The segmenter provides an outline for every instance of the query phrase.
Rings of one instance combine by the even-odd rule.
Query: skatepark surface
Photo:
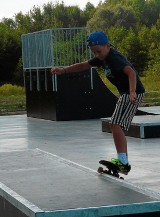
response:
[[[125,212],[121,214],[129,214],[130,204],[134,205],[131,209],[138,210],[136,204],[145,204],[144,209],[147,209],[147,204],[152,203],[153,213],[156,205],[160,212],[160,207],[159,203],[160,197],[160,163],[159,159],[160,147],[160,138],[143,139],[127,137],[128,143],[129,159],[132,169],[128,176],[124,176],[125,180],[123,181],[106,176],[100,175],[96,172],[99,165],[99,160],[103,159],[108,160],[116,156],[116,152],[111,134],[102,132],[100,119],[93,120],[65,121],[57,122],[33,118],[29,118],[25,115],[15,115],[11,116],[0,116],[0,169],[1,197],[5,189],[9,189],[7,195],[12,193],[18,198],[28,201],[28,206],[40,213],[61,210],[70,210],[68,214],[59,214],[51,215],[47,214],[42,216],[105,216],[105,207],[109,207],[107,212],[114,216],[119,215],[119,208]],[[149,112],[155,111],[160,115],[160,107],[152,107]],[[100,214],[91,215],[90,211],[95,212],[94,207],[101,207],[97,210]],[[75,214],[70,211],[79,210],[80,214]],[[32,213],[29,215],[25,209],[25,216],[34,216]],[[115,210],[108,210],[113,208],[114,205]],[[89,207],[92,207],[91,211]]]

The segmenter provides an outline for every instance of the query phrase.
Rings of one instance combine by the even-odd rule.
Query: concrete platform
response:
[[[115,151],[111,134],[101,132],[101,120],[94,120],[61,122],[47,121],[25,117],[27,115],[19,115],[17,116],[4,116],[0,117],[0,183],[0,209],[4,217],[24,217],[28,216],[45,217],[60,217],[85,216],[89,217],[106,216],[122,216],[129,217],[134,216],[138,217],[147,216],[160,216],[160,188],[159,184],[160,178],[160,174],[159,149],[160,139],[151,139],[143,140],[128,137],[130,162],[133,167],[129,175],[125,177],[125,181],[117,180],[107,176],[101,176],[97,174],[98,162],[101,159],[109,159],[115,155]],[[153,156],[151,159],[147,156]]]
[[[148,107],[139,107],[139,110],[150,113],[155,114],[159,114],[160,116],[160,106],[152,106]]]
[[[125,131],[125,135],[130,136],[131,136],[144,139],[147,138],[156,138],[160,137],[160,115],[145,115],[141,116],[136,116],[134,117],[131,125],[128,131]],[[102,118],[102,131],[105,132],[111,132],[110,127],[110,119],[112,118]]]
[[[59,216],[61,212],[63,217],[66,213],[70,213],[69,216],[82,216],[86,215],[95,216],[110,216],[108,213],[112,214],[112,216],[127,214],[134,214],[138,212],[150,212],[157,211],[157,205],[160,206],[160,202],[155,202],[157,199],[148,195],[143,194],[139,192],[141,190],[135,188],[135,190],[123,186],[124,184],[112,179],[98,175],[95,171],[62,158],[52,154],[37,149],[35,150],[31,150],[8,153],[2,153],[0,156],[0,162],[1,168],[0,172],[1,182],[5,183],[5,185],[20,195],[34,205],[34,212],[36,205],[39,210],[35,212],[36,216],[42,216],[47,216],[46,213],[50,212],[50,216]],[[28,216],[33,210],[27,206],[29,202],[20,210]],[[132,204],[137,207],[137,210],[133,210]],[[93,210],[99,213],[98,215],[93,214]],[[12,199],[16,206],[18,201]],[[6,199],[10,199],[9,195]],[[127,195],[131,195],[128,198]],[[122,211],[119,211],[120,207]]]

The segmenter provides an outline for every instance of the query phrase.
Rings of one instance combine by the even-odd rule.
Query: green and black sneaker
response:
[[[127,164],[126,165],[122,164],[120,160],[117,158],[112,158],[110,162],[117,166],[118,166],[119,170],[119,172],[124,174],[127,175],[128,173],[128,171],[129,173],[131,169],[131,165]]]

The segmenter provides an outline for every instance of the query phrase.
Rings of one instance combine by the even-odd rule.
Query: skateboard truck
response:
[[[101,164],[107,168],[105,170],[103,167],[99,167],[97,171],[99,174],[104,174],[102,173],[107,174],[114,177],[124,180],[124,178],[119,175],[119,171],[117,169],[116,165],[115,165],[108,161],[103,161],[103,160],[99,162]]]

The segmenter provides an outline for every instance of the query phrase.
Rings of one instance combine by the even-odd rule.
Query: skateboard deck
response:
[[[99,161],[99,163],[107,168],[103,169],[103,167],[99,167],[98,169],[98,173],[102,174],[104,173],[115,177],[120,179],[124,179],[125,178],[121,177],[119,173],[121,173],[119,170],[118,166],[117,166],[114,164],[110,162],[105,160],[103,160]]]

